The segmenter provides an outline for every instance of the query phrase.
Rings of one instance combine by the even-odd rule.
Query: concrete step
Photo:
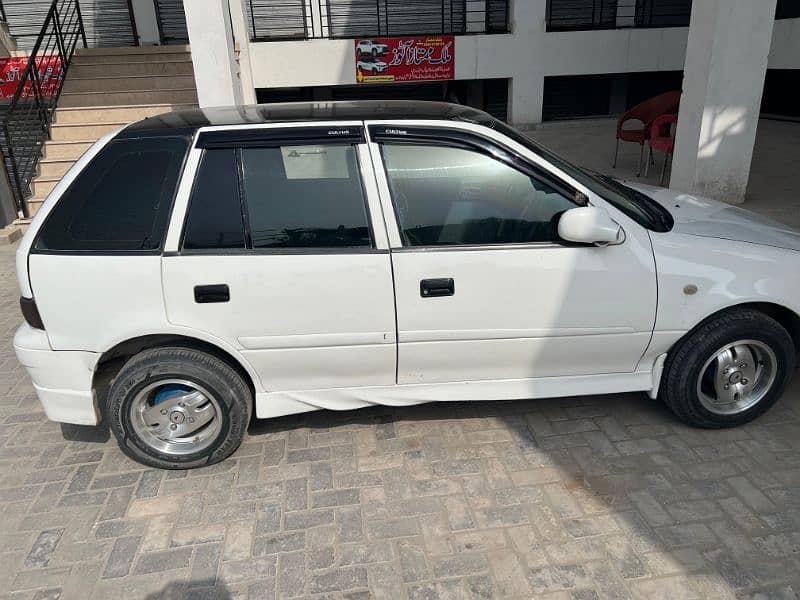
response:
[[[123,121],[119,122],[99,123],[55,124],[51,127],[51,139],[54,141],[70,141],[92,139],[98,139],[103,136],[127,125],[129,121]]]
[[[12,224],[2,228],[0,228],[0,246],[5,245],[11,245],[20,239],[24,233],[22,228],[16,224]]]
[[[111,63],[157,61],[181,61],[190,59],[191,55],[188,51],[181,50],[182,46],[157,47],[142,47],[134,48],[95,48],[78,50],[73,57],[72,65],[89,65],[101,63]]]
[[[131,46],[109,47],[77,48],[74,56],[83,57],[104,56],[159,55],[178,53],[190,53],[190,45],[186,44],[177,44],[175,45],[153,46]]]
[[[43,159],[68,159],[75,160],[81,156],[97,139],[88,139],[86,140],[80,140],[65,142],[60,142],[48,141],[44,146]]]
[[[68,94],[86,92],[110,92],[124,90],[128,91],[186,89],[195,88],[194,75],[142,75],[118,77],[73,78],[70,73],[64,84],[63,93]]]
[[[32,181],[31,186],[32,193],[36,197],[46,197],[59,181],[61,177],[48,177],[38,176]]]
[[[69,69],[68,80],[73,78],[108,77],[124,77],[140,75],[193,75],[193,67],[191,60],[188,56],[185,60],[164,61],[160,60],[113,62],[100,62],[85,64],[73,62]]]
[[[197,108],[197,101],[189,103],[155,103],[132,105],[66,107],[60,104],[55,113],[54,124],[59,125],[81,125],[89,123],[99,124],[110,123],[127,123],[176,110]]]
[[[128,90],[68,93],[62,93],[60,100],[60,106],[67,107],[91,107],[117,105],[155,104],[184,104],[197,103],[197,93],[195,87],[164,90]]]
[[[55,177],[60,179],[76,161],[73,159],[44,159],[39,162],[39,176],[47,178]]]
[[[41,207],[45,200],[45,197],[33,197],[28,199],[28,206],[30,218],[32,219]],[[16,221],[15,220],[15,224],[25,224],[23,219],[20,219]]]

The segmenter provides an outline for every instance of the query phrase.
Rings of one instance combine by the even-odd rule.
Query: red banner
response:
[[[5,57],[0,59],[0,100],[12,100],[28,63],[29,57]],[[60,82],[63,77],[63,71],[60,57],[55,55],[37,57],[36,62],[41,90],[44,95],[51,95],[57,92]],[[31,82],[27,82],[24,94],[29,96],[32,92],[30,90]]]
[[[355,39],[355,55],[356,77],[358,83],[376,83],[445,80],[455,79],[455,41],[454,36],[435,36]]]

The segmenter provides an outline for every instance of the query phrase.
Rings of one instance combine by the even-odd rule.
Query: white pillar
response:
[[[230,0],[229,4],[230,8],[233,31],[235,43],[239,50],[238,57],[240,79],[242,91],[242,104],[255,104],[257,100],[253,82],[252,69],[249,47],[250,36],[247,21],[247,15],[244,3],[245,0]]]
[[[183,0],[191,48],[191,53],[200,108],[243,104],[243,97],[231,23],[231,16],[228,0]]]
[[[132,0],[131,3],[140,45],[144,46],[160,44],[160,39],[154,0]]]
[[[776,0],[694,0],[687,49],[682,97],[676,136],[676,145],[671,182],[672,189],[736,203],[743,203],[748,182],[774,20]]]
[[[544,84],[544,75],[532,70],[523,74],[517,74],[511,80],[509,94],[509,119],[512,124],[519,127],[524,127],[541,123],[542,119]]]
[[[545,31],[547,6],[546,0],[512,0],[510,7],[509,21],[513,34],[514,42],[513,55],[508,57],[513,69],[509,92],[509,121],[516,126],[524,127],[540,123],[542,119],[544,84],[544,74],[540,57],[542,52],[541,41]],[[531,57],[527,61],[524,57]]]

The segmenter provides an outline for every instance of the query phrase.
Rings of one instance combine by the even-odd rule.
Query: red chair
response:
[[[618,121],[617,127],[615,156],[613,167],[616,169],[620,140],[638,143],[641,147],[637,176],[641,175],[642,165],[644,157],[645,145],[649,140],[652,122],[658,117],[665,114],[673,114],[678,112],[681,95],[681,91],[672,91],[651,98],[635,106],[626,112]],[[625,125],[632,121],[638,121],[642,125],[625,129]]]
[[[668,162],[670,162],[674,151],[675,143],[675,135],[678,118],[678,114],[667,114],[659,117],[654,120],[650,129],[650,146],[651,150],[657,150],[665,154],[664,162],[659,182],[663,187]]]

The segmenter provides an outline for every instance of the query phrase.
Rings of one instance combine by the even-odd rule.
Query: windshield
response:
[[[535,142],[528,137],[502,122],[492,118],[490,122],[481,123],[498,131],[531,150],[605,200],[636,222],[653,231],[664,232],[670,231],[674,223],[670,213],[656,201],[610,177],[575,166],[551,151]]]

